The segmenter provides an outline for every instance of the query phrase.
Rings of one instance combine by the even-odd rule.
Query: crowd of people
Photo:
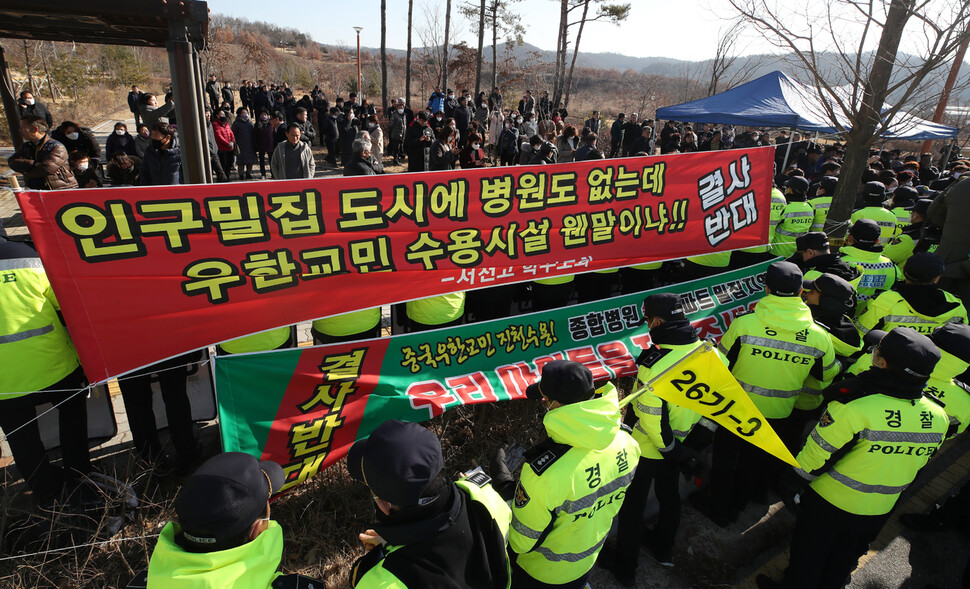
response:
[[[785,579],[758,578],[759,587],[841,587],[910,484],[944,441],[962,433],[970,422],[970,329],[965,304],[970,296],[968,161],[956,159],[939,171],[929,155],[874,152],[864,175],[844,245],[834,249],[823,231],[841,168],[842,149],[782,133],[775,139],[778,170],[771,196],[769,244],[742,250],[430,297],[403,304],[398,313],[408,331],[442,328],[638,292],[779,258],[767,268],[764,296],[750,313],[736,318],[716,346],[721,359],[802,467],[794,469],[702,415],[663,400],[643,386],[681,360],[700,343],[678,296],[661,292],[644,298],[641,311],[653,344],[638,356],[637,397],[623,413],[615,385],[595,382],[587,367],[567,360],[547,363],[523,402],[542,402],[547,439],[528,451],[518,477],[500,450],[487,473],[476,469],[453,481],[445,474],[439,440],[422,426],[389,420],[351,448],[346,468],[373,495],[377,519],[359,535],[365,551],[350,575],[354,587],[583,587],[596,562],[625,586],[637,586],[637,559],[642,544],[661,565],[672,566],[681,510],[678,480],[684,473],[710,482],[690,499],[714,524],[728,527],[751,502],[764,503],[773,492],[798,514]],[[385,126],[368,100],[328,101],[319,88],[297,101],[289,88],[245,80],[238,90],[209,76],[211,166],[225,179],[234,167],[241,180],[266,176],[266,162],[274,179],[314,177],[313,140],[325,146],[325,162],[351,175],[382,173],[386,158],[416,171],[569,161],[766,145],[766,131],[666,122],[655,137],[655,122],[618,114],[608,133],[609,154],[597,148],[602,126],[598,111],[580,125],[568,125],[566,107],[526,91],[516,108],[507,108],[497,87],[490,95],[434,91],[425,107],[413,113],[403,100],[394,101]],[[164,527],[149,563],[148,587],[233,585],[243,574],[252,587],[298,587],[306,579],[280,576],[283,530],[270,516],[269,501],[282,484],[280,465],[226,452],[199,465],[200,453],[186,395],[187,367],[200,358],[195,352],[146,368],[119,382],[137,455],[144,468],[190,476],[175,501],[175,520]],[[93,469],[87,450],[83,373],[36,251],[0,235],[0,263],[6,288],[0,291],[0,424],[35,502],[46,506]],[[133,90],[128,100],[139,129],[135,137],[119,122],[105,144],[105,176],[98,171],[101,152],[89,129],[67,120],[54,129],[50,113],[27,92],[22,95],[21,130],[26,141],[8,161],[30,189],[49,190],[117,184],[179,184],[182,176],[172,100]],[[352,341],[382,335],[380,307],[313,321],[314,343]],[[50,461],[31,417],[43,402],[63,403],[59,412],[62,465]],[[296,346],[292,325],[219,344],[220,355]],[[967,521],[970,499],[963,494],[931,514],[912,514],[903,522],[924,530]],[[170,459],[156,432],[149,378],[158,374],[175,454]],[[644,507],[651,486],[660,504],[656,522],[645,528]],[[616,541],[607,539],[616,518]]]

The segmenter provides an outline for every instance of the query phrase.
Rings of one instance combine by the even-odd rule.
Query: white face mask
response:
[[[69,139],[73,141],[78,139],[79,135],[79,133],[75,132],[73,133],[69,133],[65,136]]]
[[[85,171],[89,168],[89,162],[86,162],[78,164],[77,168],[80,172],[84,172]]]
[[[25,99],[25,103],[28,105],[34,105],[35,103],[35,99],[31,98],[27,99]]]
[[[455,97],[455,95],[454,94],[450,94],[448,95],[449,99],[454,99]]]
[[[404,109],[402,108],[398,108],[397,110],[398,114],[402,114],[404,113]]]
[[[484,102],[480,104],[482,108],[487,108],[487,104],[488,103]]]
[[[116,135],[121,136],[122,136],[125,134],[125,130],[121,129],[117,129],[114,131]]]
[[[472,149],[474,150],[478,150],[481,146],[481,144],[479,143],[473,143],[472,145]]]

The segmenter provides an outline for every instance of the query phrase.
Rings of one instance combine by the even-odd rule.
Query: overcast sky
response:
[[[641,57],[659,56],[690,60],[701,60],[713,57],[719,30],[726,26],[730,6],[722,0],[633,0],[629,18],[618,26],[600,22],[587,25],[580,45],[583,52],[612,52]],[[380,47],[380,0],[326,0],[322,1],[292,0],[279,4],[262,0],[208,0],[211,12],[271,23],[309,33],[316,41],[327,44],[355,45],[353,26],[362,26],[361,45],[367,47]],[[525,41],[548,51],[555,48],[558,25],[558,0],[522,0],[511,5],[522,15],[522,22],[527,31]],[[388,48],[406,49],[407,0],[388,0]],[[455,42],[465,40],[472,46],[476,46],[477,22],[473,26],[458,13],[457,7],[466,0],[453,0],[453,23],[457,23],[460,35]],[[432,5],[443,12],[444,0],[415,0],[414,26],[417,30],[425,25],[424,10]],[[747,53],[767,53],[772,48],[759,39],[743,42]],[[414,33],[413,45],[421,45],[418,36]]]

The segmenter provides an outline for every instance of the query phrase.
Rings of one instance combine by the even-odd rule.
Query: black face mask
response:
[[[152,139],[151,141],[152,145],[155,149],[159,150],[163,149],[163,142],[162,140]]]

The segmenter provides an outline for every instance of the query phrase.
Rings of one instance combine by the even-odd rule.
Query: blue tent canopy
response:
[[[658,109],[656,118],[688,122],[728,124],[759,127],[791,127],[805,131],[832,134],[838,133],[823,105],[823,99],[816,88],[801,83],[780,71],[775,71],[750,82],[710,97],[681,104]],[[931,122],[904,112],[898,112],[882,137],[913,140],[940,139],[956,137],[959,130],[954,127]],[[840,116],[839,122],[845,130],[852,126]],[[837,89],[847,93],[847,89]],[[839,114],[837,106],[834,111]]]

